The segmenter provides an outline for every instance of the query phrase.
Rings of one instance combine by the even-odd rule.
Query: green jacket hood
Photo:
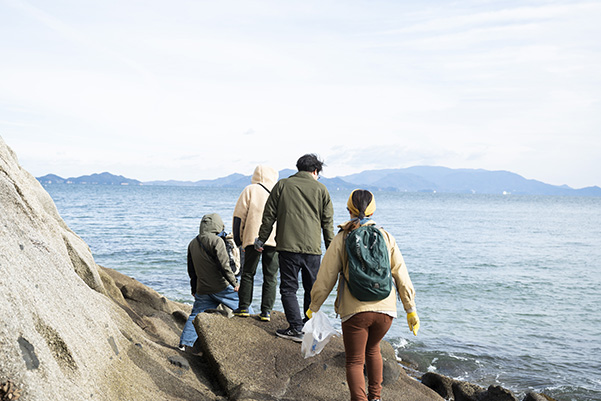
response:
[[[251,184],[262,184],[269,190],[271,190],[277,181],[279,176],[279,174],[276,170],[271,167],[262,165],[258,165],[255,169],[253,174],[251,178]]]
[[[225,227],[221,217],[216,213],[208,214],[202,217],[200,224],[199,231],[200,236],[211,234],[218,234],[222,232]]]

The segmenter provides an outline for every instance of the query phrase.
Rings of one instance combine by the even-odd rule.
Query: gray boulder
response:
[[[306,359],[301,356],[300,344],[275,336],[275,329],[287,327],[284,314],[276,311],[272,315],[271,323],[261,322],[256,317],[228,319],[218,314],[200,313],[194,321],[203,354],[206,358],[214,377],[220,384],[228,398],[232,400],[317,400],[329,401],[348,399],[349,393],[346,381],[344,347],[341,337],[334,337],[319,355]],[[427,400],[443,401],[441,397],[433,391],[407,375],[396,361],[395,351],[389,343],[383,341],[381,347],[384,360],[385,376],[382,399],[402,401]]]

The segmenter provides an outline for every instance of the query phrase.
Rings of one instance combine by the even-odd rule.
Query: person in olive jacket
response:
[[[191,292],[195,299],[192,311],[185,325],[180,338],[179,348],[184,351],[186,347],[193,347],[198,337],[194,327],[193,322],[197,314],[209,309],[217,308],[222,303],[233,310],[238,307],[238,294],[239,284],[231,268],[228,253],[223,239],[218,235],[224,231],[224,224],[220,216],[215,213],[203,216],[200,224],[199,235],[189,243],[187,256],[188,272],[190,278]]]
[[[302,332],[304,311],[308,309],[311,301],[311,290],[319,269],[322,251],[321,244],[321,233],[327,248],[334,237],[333,228],[333,208],[328,189],[318,180],[324,164],[314,154],[306,154],[297,160],[297,173],[276,183],[265,205],[258,237],[255,241],[255,249],[261,252],[276,222],[276,249],[278,253],[280,272],[280,292],[282,303],[289,326],[287,329],[278,329],[275,335],[301,343],[303,336]],[[299,272],[301,273],[304,292],[304,308],[301,315],[297,298]]]

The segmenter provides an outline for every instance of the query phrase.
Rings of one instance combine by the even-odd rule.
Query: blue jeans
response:
[[[238,294],[230,284],[225,289],[217,293],[211,294],[205,294],[201,295],[197,294],[194,296],[195,300],[193,306],[192,311],[185,325],[180,338],[180,345],[183,345],[193,347],[198,337],[193,322],[197,314],[201,313],[208,309],[213,309],[218,308],[219,304],[223,304],[233,310],[238,307]],[[254,313],[251,307],[249,307],[249,312]]]

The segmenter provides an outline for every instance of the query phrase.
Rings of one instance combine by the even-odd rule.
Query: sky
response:
[[[51,173],[67,178],[106,171],[143,181],[212,179],[235,173],[250,175],[257,164],[294,169],[297,159],[305,153],[316,153],[326,162],[324,177],[344,176],[366,170],[399,168],[422,165],[511,171],[530,179],[577,188],[601,184],[601,1],[581,0],[460,1],[350,0],[259,1],[53,0],[0,0],[0,136],[16,153],[22,166],[36,177]]]

